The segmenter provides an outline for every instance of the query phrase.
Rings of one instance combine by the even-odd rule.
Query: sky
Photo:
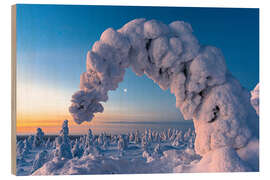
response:
[[[86,53],[99,38],[103,31],[110,27],[118,29],[131,20],[136,18],[157,19],[166,24],[176,20],[182,20],[188,22],[192,25],[195,35],[201,44],[215,46],[221,49],[225,57],[228,68],[247,90],[252,90],[259,81],[259,9],[219,8],[196,8],[162,7],[90,6],[33,5],[17,5],[17,115],[17,133],[34,133],[37,127],[41,127],[46,133],[54,134],[58,132],[64,119],[69,119],[71,133],[84,133],[90,127],[98,126],[103,123],[123,121],[124,122],[178,122],[183,121],[182,115],[175,107],[175,97],[168,91],[163,91],[151,80],[145,76],[139,77],[128,68],[124,80],[120,83],[118,90],[109,92],[109,101],[103,104],[105,109],[103,113],[98,113],[91,123],[84,123],[79,126],[74,123],[68,111],[72,94],[79,89],[80,74],[86,70]]]

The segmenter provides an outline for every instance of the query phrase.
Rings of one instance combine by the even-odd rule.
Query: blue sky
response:
[[[47,86],[48,87],[64,92],[65,97],[60,100],[67,104],[60,108],[67,110],[70,97],[78,88],[79,84],[80,74],[85,71],[85,59],[87,51],[90,50],[94,42],[99,39],[102,32],[106,29],[110,27],[117,29],[123,26],[127,22],[136,18],[156,19],[168,24],[173,21],[178,20],[183,20],[191,24],[195,35],[201,44],[216,46],[222,50],[224,54],[228,68],[237,79],[241,82],[243,86],[250,90],[259,82],[259,9],[205,8],[138,7],[88,6],[30,5],[17,5],[17,52],[18,82],[23,86],[26,84],[35,85],[46,91]],[[181,119],[180,113],[175,107],[175,100],[173,95],[168,91],[163,91],[149,79],[145,77],[137,77],[129,68],[124,79],[117,90],[109,93],[109,101],[105,105],[105,114],[107,111],[123,114],[130,114],[130,120],[146,120],[148,118],[154,121],[159,121],[168,120],[173,121]],[[25,99],[21,98],[21,105],[23,108]],[[126,87],[127,93],[122,92]],[[136,116],[143,113],[142,117]]]

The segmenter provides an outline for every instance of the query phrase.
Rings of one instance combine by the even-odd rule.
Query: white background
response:
[[[59,0],[53,1],[47,0],[23,0],[19,1],[11,0],[1,0],[0,9],[0,92],[0,173],[0,179],[44,179],[53,178],[51,179],[67,178],[68,180],[76,178],[85,179],[127,179],[131,180],[144,179],[216,179],[220,180],[225,179],[259,179],[269,179],[270,175],[270,153],[269,144],[270,132],[269,127],[270,99],[270,89],[269,84],[270,80],[270,76],[268,68],[270,59],[269,55],[270,49],[269,44],[268,46],[270,29],[269,30],[270,5],[268,5],[267,0],[185,0],[138,0],[134,2],[126,0],[92,0],[88,2],[85,0]],[[31,177],[27,176],[23,177],[17,177],[11,174],[11,115],[10,117],[11,111],[11,5],[16,4],[16,3],[63,4],[82,4],[105,5],[133,5],[156,6],[175,6],[198,7],[231,7],[260,8],[260,134],[260,173],[221,173],[171,174],[132,175],[100,175],[68,176],[55,176]]]

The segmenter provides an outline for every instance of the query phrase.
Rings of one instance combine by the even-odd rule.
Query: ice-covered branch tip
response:
[[[123,79],[125,72],[125,68],[130,67],[137,75],[141,75],[145,74],[156,83],[164,90],[169,88],[176,98],[176,105],[182,113],[185,119],[193,119],[196,131],[196,150],[198,154],[203,154],[213,149],[220,147],[228,146],[238,148],[244,147],[248,142],[250,138],[258,135],[258,127],[257,125],[258,117],[250,104],[250,95],[228,71],[221,51],[213,46],[205,46],[201,45],[193,34],[191,25],[182,21],[176,21],[166,25],[161,22],[154,20],[136,19],[124,25],[121,29],[115,30],[111,28],[104,31],[101,36],[99,41],[95,42],[92,48],[87,54],[87,71],[81,75],[80,84],[80,90],[72,96],[72,104],[69,110],[75,121],[79,124],[85,121],[91,121],[95,113],[104,111],[101,102],[108,101],[108,91],[115,90]]]

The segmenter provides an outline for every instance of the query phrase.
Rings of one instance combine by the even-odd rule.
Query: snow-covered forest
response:
[[[90,128],[87,135],[75,136],[69,135],[68,121],[64,120],[62,128],[57,137],[46,136],[39,127],[35,135],[18,138],[17,145],[17,175],[49,175],[72,174],[96,174],[151,173],[158,173],[181,172],[184,165],[199,161],[201,157],[195,153],[194,148],[195,132],[191,129],[184,131],[177,129],[169,129],[165,131],[153,131],[150,129],[145,129],[145,132],[134,131],[127,134],[112,135],[105,132],[98,135],[93,135]]]

